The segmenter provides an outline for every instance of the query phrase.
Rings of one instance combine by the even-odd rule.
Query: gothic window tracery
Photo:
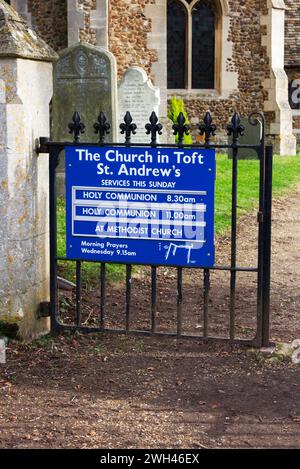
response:
[[[204,0],[168,0],[167,9],[167,53],[168,75],[168,89],[215,89],[215,52],[217,12],[214,1]]]

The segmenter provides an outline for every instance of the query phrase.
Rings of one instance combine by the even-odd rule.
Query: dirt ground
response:
[[[0,365],[0,448],[270,448],[291,448],[300,446],[300,368],[289,361],[270,360],[267,356],[246,349],[217,344],[209,345],[184,340],[126,337],[119,335],[96,335],[84,336],[78,334],[45,339],[30,345],[10,342],[6,365]],[[299,309],[300,301],[300,186],[291,197],[275,201],[273,213],[272,317],[271,340],[289,342],[300,337]],[[237,337],[253,338],[255,323],[255,274],[239,274],[238,279],[236,326]],[[227,337],[228,331],[229,275],[218,271],[212,275],[209,334]],[[198,272],[185,272],[184,279],[183,326],[187,332],[202,332],[202,274]],[[176,300],[173,293],[176,285],[176,274],[172,269],[161,269],[159,274],[158,325],[159,330],[175,330]],[[149,298],[150,286],[148,273],[140,270],[135,273],[132,284],[133,325],[144,329],[149,323]],[[257,255],[255,214],[239,222],[239,265],[255,265]],[[109,286],[107,312],[109,325],[116,327],[124,316],[124,284]],[[86,324],[93,325],[98,314],[99,292],[92,290],[83,304]],[[229,258],[229,239],[223,238],[217,242],[217,262],[225,265]]]

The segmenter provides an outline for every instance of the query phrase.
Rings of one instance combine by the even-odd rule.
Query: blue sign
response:
[[[212,267],[214,263],[214,202],[215,180],[215,151],[199,149],[122,147],[66,147],[66,185],[67,255],[68,259],[78,259],[90,261],[113,262],[191,267]]]

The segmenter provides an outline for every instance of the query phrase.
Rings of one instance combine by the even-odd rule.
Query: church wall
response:
[[[300,114],[298,110],[298,115],[294,115],[293,118],[293,123],[294,133],[296,137],[297,141],[297,145],[300,146]]]
[[[60,50],[67,47],[67,0],[28,0],[28,10],[30,14],[33,29],[56,51]]]
[[[156,0],[135,0],[131,1],[125,0],[109,0],[109,27],[108,31],[109,49],[115,56],[117,60],[119,78],[123,75],[124,71],[130,66],[137,65],[143,67],[152,78],[152,64],[157,60],[157,52],[148,47],[148,34],[151,30],[151,19],[146,17],[146,5],[154,4]],[[84,28],[81,29],[79,34],[80,40],[97,46],[97,41],[96,32],[91,23],[91,12],[96,9],[97,5],[96,0],[78,0],[78,5],[84,12]]]
[[[245,116],[255,109],[264,109],[264,103],[268,101],[268,92],[265,86],[265,81],[270,79],[270,67],[266,44],[267,26],[262,19],[268,12],[268,0],[227,0],[229,8],[225,43],[223,38],[223,54],[229,44],[232,51],[231,57],[223,62],[221,73],[229,74],[227,80],[230,84],[230,73],[237,75],[231,90],[226,89],[226,94],[219,89],[212,93],[191,91],[176,94],[183,96],[189,116],[195,125],[208,109],[212,112],[218,126],[224,129],[231,113],[236,110]],[[119,79],[128,66],[137,65],[143,67],[156,85],[160,86],[162,93],[166,94],[166,65],[165,50],[159,46],[161,38],[158,34],[158,25],[161,30],[165,27],[166,18],[162,16],[164,10],[162,0],[109,0],[108,21],[108,42],[110,51],[116,56]],[[67,18],[66,6],[68,2],[74,4],[69,0],[50,0],[46,2],[39,0],[28,0],[28,9],[32,16],[33,25],[39,34],[57,50],[66,46],[67,40]],[[97,41],[97,32],[93,25],[93,14],[105,0],[77,0],[77,9],[82,16],[82,24],[78,32],[78,39],[96,45]],[[293,27],[298,31],[298,14],[294,4],[300,5],[300,0],[286,0],[287,8],[287,49],[291,50],[285,61],[293,61],[296,56],[295,47],[296,41],[292,33]],[[273,117],[271,112],[266,111],[267,122],[271,122]],[[50,21],[45,21],[46,16]]]
[[[257,108],[262,109],[266,94],[261,84],[269,72],[268,61],[265,48],[261,46],[261,36],[264,31],[260,23],[260,0],[229,0],[229,24],[228,39],[233,45],[233,57],[225,64],[228,71],[237,72],[238,80],[238,87],[232,94],[225,99],[219,94],[210,96],[206,94],[197,95],[193,92],[184,98],[189,116],[194,121],[209,108],[216,116],[217,124],[224,128],[228,119],[228,115],[236,109],[244,115]],[[109,47],[116,57],[118,66],[118,74],[120,78],[127,67],[133,65],[138,65],[143,67],[155,82],[153,71],[159,52],[149,46],[149,38],[152,28],[152,18],[147,17],[147,5],[156,4],[155,0],[109,0],[109,26],[108,31]],[[40,18],[45,15],[45,8],[41,0],[29,0],[29,8],[39,33],[57,49],[66,42],[62,22],[58,24],[58,38],[54,27],[52,38],[50,25],[43,27]],[[97,8],[97,0],[78,0],[78,9],[83,12],[83,21],[84,27],[79,30],[79,40],[97,45],[96,31],[91,26],[91,12]],[[62,1],[51,0],[52,9],[57,3],[58,19],[63,15]],[[48,17],[51,9],[48,7]]]
[[[285,44],[285,63],[286,71],[290,81],[297,79],[298,81],[300,78],[300,0],[285,0],[286,8],[286,28],[285,35],[286,33]],[[293,123],[294,133],[297,139],[298,147],[300,144],[300,110],[293,110]]]
[[[287,67],[296,65],[300,67],[300,0],[285,0],[286,10],[286,27],[285,36],[286,34],[285,43],[286,48],[285,53],[285,64]]]
[[[228,116],[235,110],[245,116],[257,109],[263,109],[264,102],[266,98],[266,92],[263,87],[263,83],[264,79],[269,77],[269,66],[266,48],[262,46],[262,37],[265,33],[265,29],[261,26],[260,13],[264,13],[260,10],[260,0],[246,0],[248,1],[230,0],[229,5],[229,11],[230,23],[228,34],[228,40],[233,43],[231,60],[227,61],[226,69],[237,72],[238,76],[237,90],[230,95],[229,99],[224,99],[220,96],[213,97],[205,96],[194,97],[191,95],[185,99],[188,112],[192,119],[201,116],[209,109],[214,115],[217,125],[224,129],[228,120]]]
[[[80,29],[79,36],[80,41],[89,43],[93,45],[97,45],[97,40],[96,33],[91,24],[91,11],[96,9],[96,0],[78,0],[78,5],[79,9],[82,9],[83,13],[83,21],[84,27]]]

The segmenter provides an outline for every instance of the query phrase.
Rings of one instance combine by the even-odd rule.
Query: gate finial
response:
[[[97,122],[94,124],[95,134],[99,134],[99,143],[101,143],[101,144],[105,143],[105,136],[110,133],[110,129],[111,127],[109,123],[107,121],[105,114],[101,111],[98,117],[98,122]]]
[[[185,135],[189,135],[190,127],[189,125],[186,125],[186,119],[183,113],[181,111],[178,116],[177,123],[172,126],[174,133],[175,136],[178,136],[178,144],[181,145],[183,144],[184,136]]]
[[[131,141],[131,134],[135,135],[137,127],[136,124],[132,123],[133,120],[131,115],[129,111],[127,111],[125,116],[124,117],[124,123],[122,123],[120,124],[121,134],[125,134],[125,141],[126,145],[130,145]]]
[[[239,115],[236,111],[231,119],[231,123],[227,125],[227,128],[228,136],[232,135],[233,139],[233,144],[237,144],[239,136],[243,136],[244,135],[245,127],[241,124],[241,120]]]
[[[212,123],[213,120],[211,115],[210,112],[206,112],[206,113],[203,120],[204,123],[200,123],[199,126],[199,132],[201,136],[205,135],[205,144],[208,145],[210,144],[210,138],[211,136],[215,136],[215,133],[217,129],[216,125]]]
[[[81,118],[78,112],[76,111],[75,111],[72,118],[72,122],[68,124],[69,132],[70,134],[74,134],[74,142],[79,142],[80,140],[80,134],[86,133],[85,132],[85,125],[82,121],[81,123]]]
[[[152,113],[149,119],[150,123],[146,123],[145,127],[147,135],[151,135],[151,144],[155,145],[157,142],[157,134],[161,136],[163,127],[158,121],[159,121],[157,116],[155,112],[152,112]]]

